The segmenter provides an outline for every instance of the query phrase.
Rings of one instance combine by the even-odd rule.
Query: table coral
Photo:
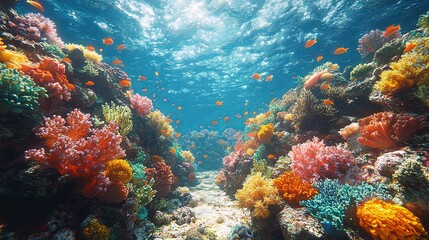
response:
[[[398,114],[391,112],[380,112],[358,120],[360,137],[358,139],[359,143],[373,148],[382,149],[393,149],[397,147],[402,143],[410,139],[415,132],[423,128],[425,119],[423,116],[416,117],[406,114]]]
[[[261,175],[261,173],[257,173],[249,177],[243,185],[242,189],[238,190],[235,196],[238,202],[239,206],[250,209],[254,217],[263,218],[267,218],[270,216],[269,205],[276,205],[280,203],[280,198],[278,194],[277,188],[273,185],[272,180],[266,178]]]
[[[309,183],[304,181],[296,174],[292,172],[286,172],[281,175],[273,180],[273,183],[277,188],[280,194],[285,201],[292,206],[295,207],[299,206],[299,202],[301,201],[310,199],[318,193],[316,189]]]
[[[412,239],[416,240],[421,239],[427,239],[428,235],[421,223],[419,218],[418,218],[411,212],[404,207],[377,199],[373,199],[358,207],[357,211],[357,215],[359,219],[359,225],[369,233],[376,240],[405,239]]]

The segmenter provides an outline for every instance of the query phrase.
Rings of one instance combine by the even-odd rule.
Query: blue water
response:
[[[429,1],[423,0],[394,1],[390,0],[324,0],[320,1],[298,0],[197,0],[193,1],[177,0],[64,0],[60,1],[44,0],[45,15],[56,23],[59,34],[66,43],[75,43],[103,48],[104,61],[109,63],[118,58],[124,62],[123,70],[132,78],[134,91],[151,98],[156,108],[160,109],[174,120],[180,120],[180,124],[174,127],[179,131],[204,128],[221,130],[227,127],[242,129],[245,118],[253,116],[252,112],[265,112],[271,99],[280,97],[289,89],[295,86],[296,76],[303,76],[319,65],[315,60],[318,55],[325,56],[322,62],[331,61],[339,64],[342,70],[348,65],[354,66],[363,60],[356,50],[360,36],[372,29],[383,29],[392,24],[400,24],[403,33],[414,29],[419,15],[429,10]],[[271,82],[255,81],[251,77],[254,72],[274,76]],[[18,5],[18,12],[35,11],[22,0]],[[337,56],[331,53],[338,47],[350,48],[349,53]],[[307,40],[316,37],[318,43],[308,50],[303,47]],[[102,45],[102,39],[106,37],[112,37],[116,44],[109,46]],[[116,51],[116,46],[122,43],[127,47],[124,51]],[[138,75],[147,76],[147,81],[137,82]],[[217,100],[224,102],[222,107],[214,105]],[[222,120],[226,116],[230,117],[229,123]],[[218,125],[210,124],[217,119]],[[160,77],[154,76],[157,70]],[[178,105],[182,107],[181,111],[177,110]],[[244,117],[237,118],[237,113]],[[147,88],[147,92],[140,91]]]

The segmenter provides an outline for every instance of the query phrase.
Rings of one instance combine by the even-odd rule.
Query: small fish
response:
[[[248,102],[246,101],[244,105],[244,106],[248,106]]]
[[[418,45],[415,43],[409,43],[405,46],[407,47],[405,48],[403,53],[406,53],[411,51]]]
[[[203,158],[207,159],[208,157],[209,156],[205,154],[204,153]]]
[[[261,80],[262,77],[261,76],[259,73],[254,73],[252,76],[253,79],[257,80]]]
[[[222,106],[223,104],[223,102],[218,100],[217,102],[216,100],[216,106]]]
[[[148,90],[149,89],[146,88],[142,89],[142,92],[148,92]]]
[[[266,117],[266,118],[270,116],[271,112],[269,111],[267,111],[264,116]]]
[[[182,135],[180,133],[176,132],[175,134],[176,138],[178,138]]]
[[[192,143],[189,147],[190,149],[194,149],[196,146],[193,144]]]
[[[244,115],[248,115],[248,111],[246,111],[245,110]]]
[[[341,48],[337,48],[334,52],[334,54],[338,55],[342,54],[347,53],[347,52],[349,48],[345,48],[339,47]]]
[[[231,146],[227,146],[227,151],[231,151],[232,147]]]
[[[180,120],[177,120],[175,122],[177,126],[180,122]]]
[[[277,157],[273,154],[270,154],[266,157],[269,159],[274,159]]]
[[[316,60],[318,61],[316,62],[321,62],[319,61],[323,60],[323,56],[318,56]]]
[[[118,59],[117,59],[113,61],[112,64],[113,65],[115,65],[124,66],[122,60]]]
[[[229,116],[225,116],[227,117],[224,117],[224,121],[229,121],[230,120]]]
[[[171,123],[173,120],[171,118],[167,118],[166,121],[167,123]]]
[[[169,149],[170,153],[175,154],[176,154],[176,149],[173,147],[172,147]]]
[[[329,99],[325,99],[323,102],[324,105],[330,105],[328,106],[334,105],[334,102],[333,101]]]
[[[146,76],[141,75],[137,78],[140,80],[146,81],[147,80]]]
[[[35,1],[29,0],[27,0],[27,3],[33,6],[34,7],[35,7],[41,11],[44,11],[44,7],[39,3]]]
[[[161,130],[160,131],[161,134],[166,134],[168,132],[164,129],[163,129]]]
[[[76,89],[76,88],[73,84],[67,83],[66,86],[68,89],[72,91]]]
[[[179,106],[178,105],[177,110],[181,111],[179,110],[182,110],[182,108],[183,107]]]
[[[218,122],[215,120],[214,119],[211,123],[212,125],[216,125]]]
[[[202,164],[202,161],[200,161],[196,162],[200,165]]]
[[[102,40],[103,44],[108,45],[112,45],[114,43],[112,38],[108,37],[109,38],[105,38]]]
[[[89,80],[90,81],[88,81],[84,84],[87,86],[93,86],[96,84],[94,82]]]
[[[246,152],[247,155],[252,155],[254,152],[255,151],[251,148],[248,148]]]
[[[310,48],[311,47],[315,44],[317,43],[316,39],[311,39],[306,42],[304,47],[306,48]]]
[[[330,88],[330,85],[326,83],[323,83],[320,87],[321,90],[326,90]]]
[[[131,98],[132,96],[132,92],[130,91],[126,91],[125,93],[126,97]]]
[[[99,51],[102,52],[103,52],[103,48],[100,48]]]
[[[66,57],[64,58],[63,58],[60,60],[68,63],[71,63],[72,61],[72,60]]]
[[[95,48],[92,46],[86,46],[86,49],[90,51],[95,51]]]
[[[124,87],[130,87],[132,83],[130,83],[132,82],[126,79],[122,79],[118,84],[119,86]]]
[[[159,77],[159,72],[157,70],[155,73],[156,78],[157,77]]]
[[[272,80],[273,79],[273,75],[270,75],[266,77],[265,80],[266,82],[267,80],[267,82]]]
[[[337,64],[331,64],[333,65],[329,68],[332,70],[335,70],[339,68],[339,65]]]
[[[125,46],[122,44],[121,44],[117,46],[117,50],[120,50],[121,51],[125,49]]]
[[[388,27],[386,29],[383,35],[383,36],[387,38],[388,37],[400,30],[401,30],[400,25],[395,26],[393,23],[392,25],[391,25]]]

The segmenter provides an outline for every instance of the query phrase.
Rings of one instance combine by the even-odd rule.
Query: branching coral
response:
[[[343,176],[347,173],[348,169],[354,162],[354,158],[351,152],[345,150],[340,147],[327,146],[315,136],[312,141],[309,140],[305,143],[293,146],[288,155],[292,159],[292,163],[291,167],[295,173],[307,180],[331,178],[332,179],[339,178]]]
[[[7,68],[14,68],[12,69],[20,68],[22,63],[28,63],[30,62],[26,55],[22,53],[13,51],[7,49],[2,40],[2,38],[0,38],[0,63],[4,63],[5,64]]]
[[[129,107],[116,105],[112,102],[111,105],[105,103],[102,107],[103,114],[105,119],[108,123],[113,122],[115,122],[119,127],[119,133],[123,136],[125,136],[132,130],[133,126],[131,111]]]
[[[139,204],[138,206],[144,206],[148,204],[155,198],[156,192],[152,187],[155,182],[154,178],[149,181],[148,181],[145,170],[146,168],[143,164],[139,163],[132,163],[131,166],[133,174],[133,178],[132,179],[131,184],[129,184],[130,191],[134,192],[135,196],[136,199]]]
[[[5,68],[6,65],[0,64],[0,97],[1,112],[6,113],[10,111],[16,113],[22,113],[30,115],[37,113],[39,110],[39,100],[47,97],[46,90],[42,87],[38,87],[32,80],[25,76],[20,74],[17,69],[13,69]]]
[[[167,138],[171,138],[173,135],[174,130],[172,126],[168,123],[167,118],[158,110],[151,112],[148,114],[149,120],[149,124],[154,127],[157,132],[157,134],[161,135]]]
[[[270,143],[273,136],[274,130],[274,125],[272,124],[267,124],[262,126],[261,126],[260,130],[259,130],[257,135],[260,142],[264,144],[268,144]]]
[[[405,208],[401,206],[383,201],[378,199],[373,199],[358,207],[357,211],[357,215],[359,219],[359,225],[369,233],[376,240],[403,239],[427,239],[428,235],[418,217],[414,216],[414,214]]]
[[[144,96],[140,96],[139,94],[135,94],[130,97],[131,107],[136,110],[137,114],[141,117],[148,115],[153,107],[152,101],[148,98]]]
[[[147,175],[147,179],[150,181],[154,178],[155,182],[152,187],[152,188],[156,190],[156,198],[159,199],[167,196],[170,192],[172,190],[172,186],[174,181],[174,176],[169,166],[162,160],[163,161],[157,161],[153,163],[151,168],[146,168],[145,171]]]
[[[75,108],[64,120],[61,116],[56,116],[44,119],[44,125],[36,130],[36,135],[43,139],[46,148],[27,150],[25,154],[27,159],[32,159],[57,170],[61,174],[67,174],[79,181],[78,190],[88,197],[99,197],[104,193],[109,182],[103,173],[107,162],[124,156],[126,152],[119,146],[122,140],[121,136],[116,134],[117,126],[113,124],[106,125],[101,129],[91,129],[90,114],[84,114]]]
[[[187,162],[191,164],[193,164],[195,160],[195,158],[191,151],[187,150],[183,150],[185,151],[181,151],[180,154],[185,160]]]
[[[359,120],[358,119],[359,127],[359,132],[361,136],[357,140],[362,144],[373,148],[382,149],[393,149],[399,146],[403,142],[409,140],[415,132],[423,128],[425,119],[423,116],[415,117],[405,114],[396,114],[392,112],[380,112]]]
[[[82,237],[86,240],[106,240],[109,238],[110,230],[108,227],[103,224],[97,219],[92,219],[92,221],[87,224],[83,229],[82,233]]]
[[[256,173],[255,175],[251,175],[242,186],[244,187],[236,192],[235,196],[240,207],[247,208],[251,210],[253,216],[259,218],[267,218],[270,216],[269,205],[276,205],[280,203],[280,198],[278,194],[277,188],[273,185],[272,180],[266,178],[261,175],[261,173]]]
[[[85,46],[77,44],[66,44],[66,48],[71,51],[71,50],[78,49],[82,51],[85,58],[85,59],[94,63],[100,63],[102,60],[102,55],[99,54],[94,51],[91,51],[86,48],[85,47]]]
[[[316,189],[309,183],[304,181],[296,174],[292,172],[286,172],[277,178],[273,180],[273,183],[277,188],[280,194],[285,201],[290,205],[294,207],[299,206],[299,202],[301,201],[310,199],[318,193]]]

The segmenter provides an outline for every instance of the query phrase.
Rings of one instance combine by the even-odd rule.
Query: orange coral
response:
[[[110,229],[99,221],[98,219],[93,219],[83,230],[82,235],[85,240],[107,240],[109,236],[110,232]]]
[[[128,197],[129,191],[125,184],[121,182],[113,182],[109,184],[109,185],[106,192],[102,195],[101,200],[104,202],[112,204],[117,204],[127,199]]]
[[[258,133],[258,138],[261,143],[265,144],[269,144],[273,135],[274,129],[274,125],[272,124],[267,124],[262,126]]]
[[[4,44],[2,40],[2,38],[0,38],[0,63],[4,63],[5,64],[7,68],[11,68],[15,69],[16,68],[20,68],[22,63],[28,63],[29,61],[27,57],[22,53],[17,52],[5,49],[7,48]]]
[[[106,164],[106,169],[105,174],[109,179],[112,182],[120,182],[125,183],[129,182],[132,178],[132,170],[130,166],[126,160],[118,159],[110,161]]]
[[[154,162],[154,157],[152,157],[152,159],[153,163],[151,168],[146,168],[145,171],[146,172],[148,181],[149,181],[154,178],[155,182],[152,188],[157,191],[156,196],[156,198],[160,198],[165,197],[169,194],[172,189],[174,183],[175,177],[172,172],[170,166],[167,165],[163,160],[161,161]]]
[[[420,219],[413,215],[413,213],[405,208],[396,204],[388,203],[378,199],[373,199],[358,207],[357,211],[357,215],[359,219],[359,225],[369,233],[370,233],[375,240],[405,239],[412,239],[416,240],[421,239],[427,239],[427,233],[420,221]]]
[[[286,172],[277,178],[273,180],[273,183],[277,188],[283,199],[289,204],[294,207],[298,207],[300,201],[306,200],[311,198],[318,193],[316,189],[309,183],[301,180],[301,179],[296,173],[290,172]]]

